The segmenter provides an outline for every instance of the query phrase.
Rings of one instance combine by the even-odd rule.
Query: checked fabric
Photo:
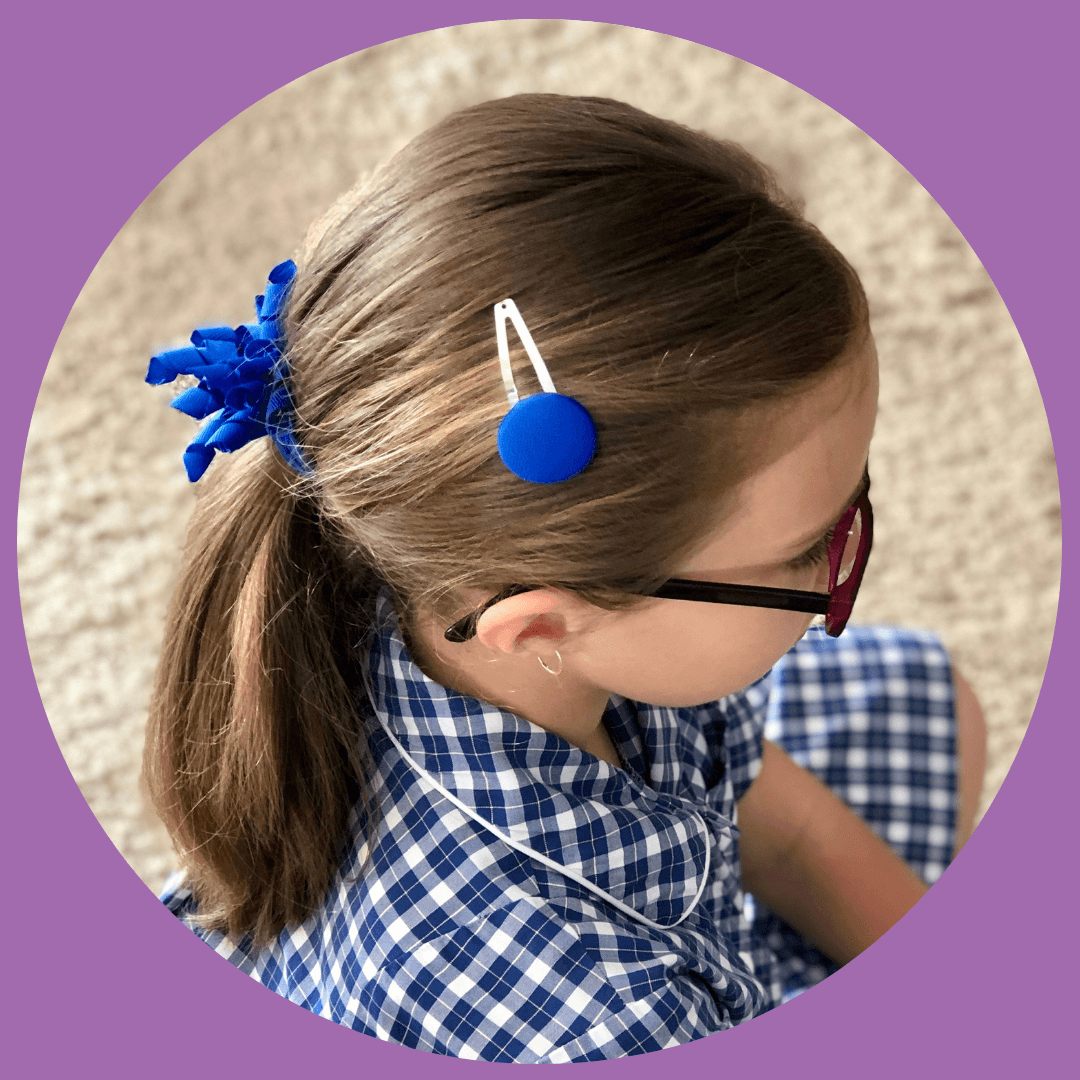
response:
[[[216,951],[265,986],[318,1014],[373,1037],[443,1055],[500,1062],[545,1063],[597,1060],[660,1050],[742,1023],[817,982],[832,970],[827,960],[741,890],[735,803],[760,770],[762,736],[774,739],[860,813],[929,882],[947,866],[955,831],[957,764],[952,680],[947,655],[933,634],[853,626],[838,640],[813,629],[764,679],[738,694],[703,707],[672,709],[612,698],[604,718],[628,768],[611,766],[513,714],[443,687],[426,677],[409,657],[385,593],[369,661],[376,721],[371,735],[384,816],[370,852],[354,819],[356,841],[321,909],[262,951],[197,927],[194,900],[178,874],[167,882],[162,900]]]

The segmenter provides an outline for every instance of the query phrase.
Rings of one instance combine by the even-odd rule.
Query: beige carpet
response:
[[[143,385],[147,359],[158,347],[184,339],[196,325],[246,322],[269,267],[295,250],[309,222],[360,175],[441,115],[474,102],[524,91],[605,95],[739,141],[769,163],[805,198],[807,215],[850,257],[866,284],[882,363],[881,411],[872,454],[878,535],[858,617],[938,630],[983,701],[991,730],[985,807],[1010,766],[1039,691],[1055,618],[1060,550],[1056,471],[1038,388],[1014,325],[976,255],[928,193],[886,151],[828,107],[762,70],[700,46],[648,32],[586,23],[509,21],[432,32],[380,46],[321,69],[259,102],[193,151],[139,207],[101,259],[71,313],[45,377],[27,445],[20,510],[20,569],[27,636],[43,700],[67,762],[103,827],[143,879],[157,889],[173,862],[166,836],[143,806],[137,779],[149,689],[192,494],[180,461],[194,424],[165,406],[171,392]]]

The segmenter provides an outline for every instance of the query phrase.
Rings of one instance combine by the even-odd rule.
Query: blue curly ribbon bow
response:
[[[153,356],[145,380],[152,385],[168,384],[182,374],[197,376],[199,384],[180,393],[170,405],[196,420],[207,420],[182,456],[189,481],[195,482],[203,475],[217,451],[229,453],[260,437],[270,436],[289,465],[301,476],[312,472],[297,445],[292,426],[294,406],[286,381],[288,368],[284,353],[283,309],[297,268],[291,259],[273,268],[265,292],[254,300],[258,322],[239,326],[199,328],[191,336],[191,345]]]

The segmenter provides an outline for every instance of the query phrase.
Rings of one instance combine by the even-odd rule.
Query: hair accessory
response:
[[[558,658],[559,664],[558,670],[554,670],[545,663],[542,657],[538,656],[537,658],[543,669],[553,675],[560,675],[563,667],[563,661],[560,653],[555,649],[555,656]]]
[[[289,465],[302,476],[312,472],[296,443],[292,425],[294,406],[286,380],[289,374],[284,352],[283,310],[297,267],[288,259],[271,270],[266,291],[254,299],[258,321],[235,328],[213,327],[197,329],[191,336],[191,345],[157,354],[151,359],[145,382],[154,385],[168,384],[182,374],[195,375],[199,384],[180,393],[170,404],[195,420],[207,420],[182,455],[189,480],[195,482],[204,474],[216,451],[229,453],[262,436],[270,436]]]
[[[511,408],[500,424],[497,436],[500,458],[511,472],[527,482],[546,484],[562,482],[582,472],[594,457],[597,439],[594,422],[583,405],[574,398],[557,393],[547,369],[524,321],[513,300],[509,298],[494,306],[500,364],[505,389]],[[510,362],[506,322],[508,318],[513,322],[544,392],[519,399]]]

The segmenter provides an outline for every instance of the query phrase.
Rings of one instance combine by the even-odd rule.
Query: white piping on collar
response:
[[[664,931],[673,929],[689,917],[701,899],[708,881],[711,867],[711,846],[708,828],[702,817],[694,811],[693,816],[701,826],[705,843],[706,858],[701,882],[690,905],[680,918],[669,924],[660,924],[649,919],[615,897],[579,873],[548,857],[528,846],[513,839],[477,813],[449,791],[415,761],[389,729],[380,714],[379,722],[394,745],[407,763],[437,791],[468,816],[512,848],[571,879],[605,900],[624,914],[652,929]]]

